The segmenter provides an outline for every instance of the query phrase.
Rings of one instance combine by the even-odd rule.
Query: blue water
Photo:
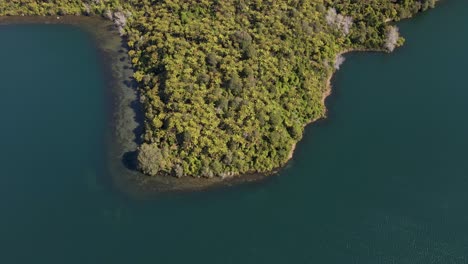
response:
[[[408,39],[406,45],[392,54],[374,53],[354,53],[346,56],[347,60],[333,80],[333,95],[327,100],[329,118],[308,127],[304,138],[299,144],[293,160],[279,175],[258,183],[189,194],[171,194],[144,201],[130,199],[105,184],[107,176],[105,143],[109,126],[107,121],[104,77],[95,45],[90,35],[76,27],[61,25],[16,25],[0,26],[0,118],[2,126],[0,136],[0,263],[270,263],[370,263],[443,263],[468,263],[468,164],[466,160],[468,149],[468,94],[465,65],[468,60],[468,2],[461,0],[442,1],[438,8],[399,24],[401,33]]]

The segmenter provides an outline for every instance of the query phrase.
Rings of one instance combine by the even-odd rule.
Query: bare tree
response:
[[[327,11],[326,20],[328,25],[336,27],[345,35],[348,35],[353,24],[353,18],[349,16],[344,16],[341,14],[337,14],[337,13],[336,9],[332,8],[331,8]]]
[[[91,11],[89,4],[85,3],[83,3],[84,11],[85,15],[90,15]]]
[[[125,31],[124,30],[125,27],[127,22],[127,18],[125,14],[122,12],[115,12],[113,15],[113,20],[118,30],[121,35],[124,35]]]
[[[111,10],[107,9],[106,9],[104,13],[104,16],[106,19],[113,20],[113,14]]]
[[[183,167],[179,164],[176,164],[173,169],[174,173],[174,175],[178,178],[180,178],[184,176],[184,171]]]
[[[326,22],[327,20],[328,25],[335,25],[337,14],[336,9],[332,8],[328,9],[326,17]]]
[[[349,16],[345,16],[342,22],[341,27],[344,34],[347,35],[350,33],[350,30],[353,24],[353,18]]]
[[[384,46],[388,51],[392,52],[395,48],[396,47],[400,36],[399,33],[399,29],[395,26],[390,26],[387,33],[386,40]]]
[[[341,65],[346,61],[344,60],[346,60],[344,56],[340,54],[340,55],[337,56],[335,60],[334,67],[337,70],[339,70]]]

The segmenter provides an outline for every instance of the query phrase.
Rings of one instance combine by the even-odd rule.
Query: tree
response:
[[[157,175],[161,171],[167,168],[167,162],[161,151],[156,144],[149,144],[145,143],[140,146],[137,157],[139,169],[144,173],[153,176]]]
[[[345,62],[345,58],[344,56],[340,54],[340,55],[337,56],[335,60],[334,67],[337,70],[339,70],[341,65]]]
[[[233,94],[238,95],[241,93],[243,86],[242,81],[237,73],[234,73],[230,79],[227,86],[228,88]]]
[[[400,37],[398,28],[395,26],[391,26],[387,28],[387,30],[385,43],[384,45],[386,49],[390,52],[392,52],[395,48],[397,45],[398,41]]]

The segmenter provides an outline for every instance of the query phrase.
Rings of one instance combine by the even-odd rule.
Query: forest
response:
[[[227,177],[249,173],[266,173],[282,166],[289,160],[293,147],[302,137],[305,125],[312,121],[325,117],[326,111],[323,98],[328,89],[327,82],[343,61],[342,53],[354,50],[373,50],[390,52],[405,42],[393,23],[435,6],[436,0],[211,0],[11,0],[0,2],[0,16],[33,15],[97,15],[113,21],[123,37],[127,40],[134,73],[145,114],[145,128],[138,156],[139,169],[148,176],[171,175],[177,177]]]

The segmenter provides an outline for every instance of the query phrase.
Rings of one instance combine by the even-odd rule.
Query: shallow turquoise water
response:
[[[0,263],[269,263],[370,263],[468,263],[468,164],[466,160],[468,149],[468,90],[465,81],[468,57],[468,2],[461,0],[446,0],[437,8],[399,26],[407,39],[406,45],[392,54],[352,53],[334,79],[334,95],[328,100],[329,118],[309,127],[290,165],[277,176],[258,183],[191,194],[173,194],[146,201],[131,200],[109,188],[102,180],[106,177],[104,140],[107,128],[104,83],[95,47],[87,34],[74,27],[59,25],[36,25],[0,26],[0,117],[2,128],[0,135]]]

